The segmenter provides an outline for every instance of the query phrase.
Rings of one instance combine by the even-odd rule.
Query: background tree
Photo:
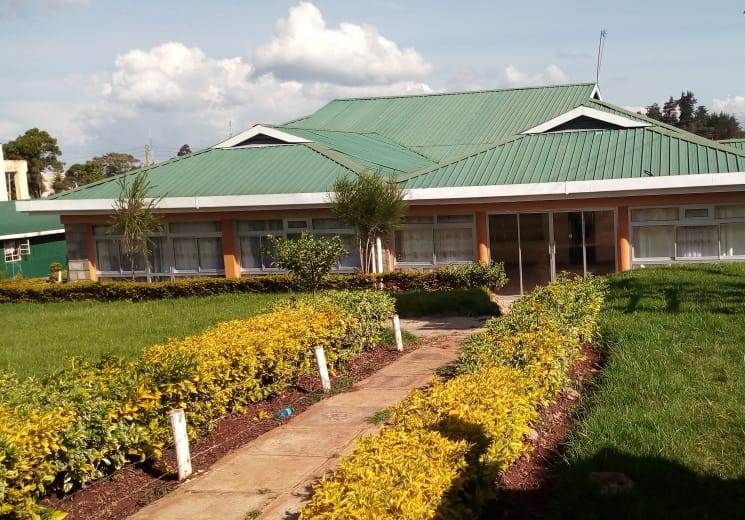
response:
[[[734,115],[721,112],[711,112],[703,105],[697,105],[697,99],[692,91],[688,90],[681,93],[680,98],[676,99],[670,97],[661,110],[659,104],[654,103],[646,108],[646,115],[652,118],[686,130],[709,139],[718,140],[745,137],[745,132]]]
[[[266,253],[271,256],[278,267],[291,271],[298,279],[302,289],[316,292],[321,286],[333,267],[337,265],[340,258],[348,253],[344,248],[342,240],[339,236],[333,236],[329,238],[321,237],[316,237],[304,231],[298,239],[283,239],[272,236],[268,236],[269,246]]]
[[[190,154],[193,152],[188,144],[183,144],[180,148],[177,154],[179,157]]]
[[[378,173],[367,171],[354,178],[341,178],[335,183],[331,200],[331,210],[340,218],[356,229],[360,257],[363,270],[367,272],[374,272],[374,245],[377,238],[385,239],[398,227],[406,211],[405,192],[398,183],[384,177]]]
[[[152,188],[148,176],[148,171],[130,176],[122,176],[117,181],[120,193],[113,206],[114,210],[111,220],[112,232],[122,235],[121,244],[122,252],[126,255],[130,263],[132,280],[134,280],[136,263],[138,259],[142,259],[146,270],[149,269],[153,242],[150,236],[162,228],[162,222],[160,218],[154,211],[163,197],[155,199],[148,199],[148,194]]]
[[[61,172],[56,172],[53,179],[52,185],[52,189],[55,194],[64,191],[68,188],[67,183]]]
[[[89,184],[105,178],[123,174],[138,168],[141,166],[140,160],[129,154],[112,152],[104,155],[94,157],[82,164],[76,163],[69,167],[65,175],[67,186],[68,188],[77,187]]]
[[[42,173],[49,171],[58,171],[62,169],[62,164],[59,159],[61,152],[56,140],[46,131],[33,128],[28,130],[23,134],[3,145],[4,158],[26,160],[28,164],[28,183],[29,193],[32,198],[39,198],[44,190]]]

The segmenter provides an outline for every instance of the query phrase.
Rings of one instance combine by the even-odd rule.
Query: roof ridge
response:
[[[330,101],[325,106],[336,101],[349,101],[366,100],[389,99],[405,98],[428,97],[456,95],[481,94],[486,93],[544,89],[555,88],[562,88],[586,86],[595,86],[596,82],[580,82],[576,83],[552,84],[547,85],[514,87],[504,88],[457,91],[447,91],[424,93],[404,94],[381,96],[364,96],[344,98],[335,98]],[[293,122],[305,119],[311,116],[307,116],[289,122]]]
[[[354,160],[346,154],[322,144],[314,142],[308,143],[297,143],[306,147],[319,154],[336,163],[355,174],[359,174],[368,169]]]
[[[110,177],[106,177],[102,179],[50,196],[48,199],[55,199],[63,197],[69,194],[110,182],[129,175],[151,170],[158,167],[178,161],[188,159],[207,152],[214,149],[210,147],[193,152],[187,155],[174,157],[162,162],[153,164]]]

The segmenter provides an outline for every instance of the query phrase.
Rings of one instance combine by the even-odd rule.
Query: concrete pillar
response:
[[[627,206],[618,207],[618,220],[617,224],[618,234],[617,239],[618,271],[627,271],[631,269],[631,252],[630,237],[629,214],[629,210]]]
[[[88,279],[92,281],[97,281],[96,257],[95,254],[95,246],[93,238],[93,224],[85,224],[85,239],[88,269],[89,273]]]
[[[222,219],[222,242],[225,276],[227,278],[241,278],[239,257],[238,244],[236,234],[236,229],[235,220],[231,219]]]
[[[488,242],[487,217],[485,212],[476,212],[476,231],[478,262],[483,265],[487,265],[489,261]]]

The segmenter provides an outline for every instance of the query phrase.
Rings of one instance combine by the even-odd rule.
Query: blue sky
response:
[[[141,157],[144,144],[151,138],[158,161],[173,155],[183,142],[195,149],[212,144],[228,134],[229,121],[234,131],[258,122],[279,122],[310,112],[334,97],[516,86],[553,82],[593,81],[597,40],[601,27],[609,31],[600,86],[605,99],[623,106],[642,106],[692,88],[701,103],[745,117],[745,1],[725,0],[706,2],[657,0],[613,2],[591,1],[469,2],[379,1],[226,1],[0,0],[0,45],[4,51],[0,87],[0,141],[7,141],[33,125],[48,130],[59,139],[67,165],[107,151],[126,151]]]

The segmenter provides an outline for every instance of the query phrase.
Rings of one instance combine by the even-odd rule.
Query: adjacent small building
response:
[[[353,229],[329,213],[329,200],[335,180],[370,170],[379,172],[406,188],[410,207],[402,226],[387,241],[387,268],[429,268],[461,262],[504,262],[511,284],[505,290],[517,293],[554,278],[560,271],[601,274],[654,264],[745,260],[745,150],[740,142],[715,142],[603,101],[595,83],[481,91],[334,100],[311,115],[279,125],[259,125],[204,150],[125,175],[149,174],[166,226],[153,238],[155,245],[147,270],[143,260],[134,268],[142,279],[170,279],[181,276],[238,276],[276,271],[263,252],[267,234],[291,238],[302,232],[343,237],[351,253],[337,265],[339,271],[358,267]],[[67,233],[71,277],[94,280],[130,276],[117,236],[106,225],[118,192],[115,180],[108,179],[42,200],[19,202],[19,209],[35,214],[60,214]]]
[[[58,215],[31,215],[16,211],[16,201],[28,199],[27,168],[26,160],[4,160],[0,146],[0,245],[3,254],[0,260],[0,278],[12,278],[19,276],[26,278],[47,276],[50,264],[56,262],[66,266],[67,251],[62,223]]]

